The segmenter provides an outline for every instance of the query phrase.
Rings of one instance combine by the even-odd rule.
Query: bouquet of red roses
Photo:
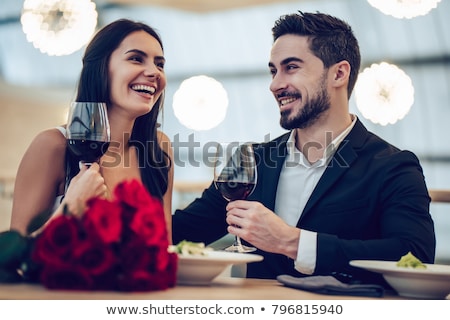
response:
[[[114,191],[114,199],[110,201],[105,199],[93,198],[88,203],[87,210],[81,218],[68,213],[52,219],[35,241],[31,254],[31,259],[38,268],[38,280],[49,289],[141,291],[160,290],[175,286],[176,280],[177,254],[168,252],[168,238],[163,207],[160,201],[149,195],[144,186],[136,180],[120,183]]]

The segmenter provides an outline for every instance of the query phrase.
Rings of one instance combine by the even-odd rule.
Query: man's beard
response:
[[[324,81],[321,82],[320,90],[316,96],[316,97],[306,102],[306,103],[302,109],[298,111],[298,113],[292,117],[290,111],[281,112],[280,125],[285,129],[289,130],[297,128],[303,129],[307,128],[311,126],[318,121],[322,114],[330,108],[330,99],[326,90],[326,85]]]

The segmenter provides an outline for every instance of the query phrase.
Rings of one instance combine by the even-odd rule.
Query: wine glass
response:
[[[80,161],[80,165],[83,164],[90,166],[93,162],[98,162],[100,158],[108,149],[110,141],[110,130],[107,112],[106,104],[101,102],[72,102],[68,117],[67,128],[67,145],[69,149]]]
[[[253,148],[251,144],[241,144],[235,143],[223,144],[217,144],[216,154],[214,161],[214,184],[217,189],[225,199],[229,201],[240,200],[245,200],[253,191],[256,185],[257,179],[256,161]],[[240,238],[236,236],[234,244],[224,249],[225,251],[238,252],[254,252],[256,248],[242,245]]]

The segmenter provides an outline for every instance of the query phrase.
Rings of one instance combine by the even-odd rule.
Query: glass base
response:
[[[224,251],[231,252],[243,253],[247,253],[256,251],[256,248],[237,244],[234,244],[224,249]]]

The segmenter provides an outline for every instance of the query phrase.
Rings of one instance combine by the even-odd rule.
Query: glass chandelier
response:
[[[368,0],[369,4],[384,13],[400,19],[405,18],[409,19],[418,16],[425,15],[431,10],[436,7],[441,0]]]
[[[25,0],[22,11],[21,20],[22,28],[27,37],[27,40],[30,42],[43,53],[57,56],[70,54],[78,50],[88,42],[95,31],[98,16],[95,4],[89,0]]]
[[[224,120],[227,111],[228,103],[228,98],[227,93],[220,82],[212,78],[202,75],[189,78],[183,81],[173,97],[173,108],[175,115],[180,122],[188,128],[196,130],[208,130],[214,128]]]
[[[411,79],[406,73],[396,66],[385,62],[378,64],[372,64],[370,68],[365,68],[359,76],[355,86],[355,99],[357,107],[364,117],[374,122],[382,125],[393,124],[404,117],[409,111],[414,101],[414,88]]]

